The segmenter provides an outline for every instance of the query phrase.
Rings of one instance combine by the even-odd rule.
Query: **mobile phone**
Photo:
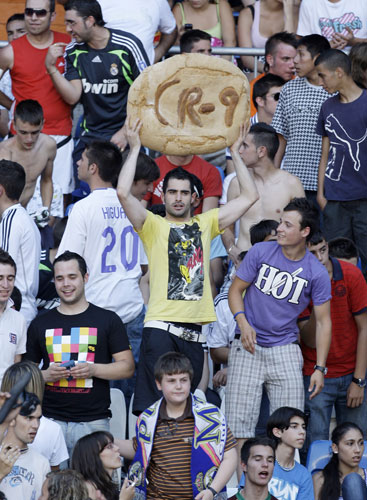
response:
[[[0,410],[0,424],[2,424],[8,415],[11,410],[17,406],[17,402],[19,397],[24,390],[26,386],[29,382],[31,378],[31,373],[27,372],[19,379],[9,392],[10,392],[10,398],[6,399],[3,405]]]
[[[69,369],[75,366],[75,362],[74,360],[71,360],[64,362],[59,365],[62,367]],[[70,375],[67,379],[69,381],[70,381],[74,378]]]
[[[75,366],[75,362],[74,360],[71,360],[64,362],[60,364],[60,366],[65,368],[67,369],[71,368]]]
[[[193,24],[187,23],[185,24],[184,25],[184,29],[185,31],[192,30],[193,28]]]

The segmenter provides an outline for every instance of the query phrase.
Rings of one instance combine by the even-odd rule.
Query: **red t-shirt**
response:
[[[189,164],[182,166],[183,169],[197,176],[203,184],[204,198],[212,197],[216,196],[221,198],[222,190],[222,184],[220,174],[216,167],[202,159],[198,156],[194,155],[192,160]],[[160,178],[153,183],[153,192],[146,195],[144,199],[151,205],[161,204],[164,203],[162,187],[163,189],[163,180],[166,174],[177,167],[168,160],[166,156],[161,156],[155,160],[160,170]],[[194,214],[196,215],[202,213],[202,207],[203,203],[201,203],[195,210]]]
[[[43,109],[45,120],[44,127],[42,131],[47,134],[56,135],[70,135],[72,126],[71,115],[71,108],[62,98],[55,88],[50,76],[46,73],[45,60],[49,48],[39,49],[30,44],[26,35],[25,35],[11,42],[14,55],[14,63],[10,73],[12,80],[12,90],[16,103],[26,99],[30,99],[37,100],[41,105]],[[61,42],[66,43],[70,43],[70,36],[62,33],[53,32],[54,38],[53,43],[57,43]],[[57,62],[57,67],[60,73],[64,74],[64,58],[60,57]],[[12,126],[12,133],[16,134]]]
[[[356,266],[347,262],[331,258],[333,266],[333,278],[331,282],[332,291],[331,308],[332,336],[330,348],[326,364],[328,371],[326,378],[334,378],[353,373],[356,361],[356,353],[358,337],[358,332],[356,324],[353,317],[367,311],[367,285],[361,272]],[[314,370],[313,368],[316,363],[316,349],[312,349],[301,342],[302,353],[304,360],[304,364],[303,371],[304,375],[311,375]],[[306,310],[300,315],[299,319],[306,319],[311,314],[312,308],[311,303]]]

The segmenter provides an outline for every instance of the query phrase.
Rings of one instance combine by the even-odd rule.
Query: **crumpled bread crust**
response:
[[[140,134],[142,145],[165,154],[176,155],[203,154],[217,151],[233,144],[238,137],[239,127],[242,123],[248,123],[250,116],[250,90],[248,80],[241,70],[230,62],[220,58],[195,53],[178,55],[146,68],[131,86],[128,97],[127,113],[133,121],[139,118],[143,123]]]

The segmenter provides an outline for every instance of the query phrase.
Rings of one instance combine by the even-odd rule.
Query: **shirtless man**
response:
[[[14,127],[17,134],[13,137],[4,141],[0,145],[0,159],[7,159],[21,164],[24,168],[26,175],[26,184],[19,201],[25,208],[34,193],[37,179],[41,174],[41,193],[43,206],[49,210],[53,195],[52,178],[53,162],[56,155],[56,143],[54,139],[47,135],[41,133],[43,125],[43,112],[42,108],[38,102],[33,100],[24,100],[19,103],[16,108],[14,118]]]
[[[235,244],[234,231],[233,227],[226,230],[223,236],[224,243],[232,260],[236,261],[240,252],[247,250],[251,247],[250,236],[250,227],[264,219],[271,219],[279,221],[283,207],[287,205],[292,198],[305,196],[301,182],[297,177],[283,170],[275,168],[273,160],[279,144],[276,132],[271,126],[264,123],[259,123],[252,126],[240,150],[240,155],[251,173],[260,197],[258,201],[240,219],[240,228],[238,240]],[[235,177],[231,182],[228,193],[228,201],[238,196],[238,181]]]

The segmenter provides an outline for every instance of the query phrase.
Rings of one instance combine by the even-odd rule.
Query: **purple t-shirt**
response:
[[[276,242],[266,242],[257,244],[251,248],[242,262],[237,272],[237,277],[252,284],[246,291],[244,299],[244,308],[247,320],[257,333],[257,342],[260,346],[269,347],[289,344],[297,340],[298,329],[297,324],[297,318],[304,310],[312,298],[314,305],[320,305],[331,299],[331,284],[326,268],[307,249],[303,259],[296,261],[288,260],[283,254],[281,246]]]
[[[346,201],[367,199],[367,170],[366,166],[367,156],[367,92],[364,90],[359,98],[350,103],[341,103],[338,94],[326,100],[322,105],[316,129],[317,134],[330,137],[330,146],[325,177],[324,192],[327,200]]]

